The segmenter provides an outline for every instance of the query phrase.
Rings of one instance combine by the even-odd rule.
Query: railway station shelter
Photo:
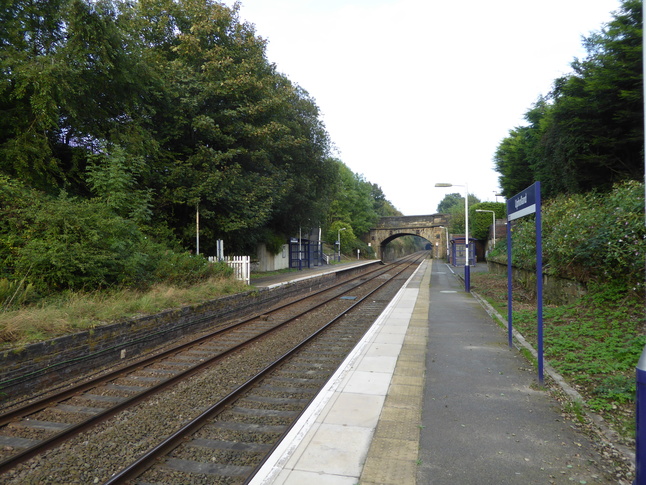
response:
[[[465,247],[465,236],[454,236],[450,241],[450,263],[454,266],[459,267],[465,265],[465,256],[466,252]],[[472,266],[476,264],[476,239],[472,238],[469,238],[469,266]]]
[[[324,264],[322,257],[321,244],[318,240],[291,238],[289,246],[289,268],[298,269],[311,268]]]

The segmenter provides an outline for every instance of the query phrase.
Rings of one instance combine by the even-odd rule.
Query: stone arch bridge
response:
[[[447,254],[447,230],[449,219],[449,214],[433,214],[431,215],[382,217],[374,228],[369,231],[369,243],[374,248],[377,259],[381,259],[384,252],[384,247],[390,242],[399,237],[410,235],[419,236],[427,240],[433,248],[433,258],[446,258]]]

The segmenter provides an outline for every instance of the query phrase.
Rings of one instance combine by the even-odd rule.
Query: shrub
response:
[[[159,255],[154,264],[154,269],[151,275],[152,282],[158,282],[162,281],[172,285],[181,286],[187,286],[209,278],[218,276],[227,277],[232,275],[233,271],[227,264],[222,262],[210,263],[201,255],[194,255],[187,253],[179,253],[168,250]]]
[[[543,259],[545,272],[587,281],[591,280],[606,281],[618,278],[635,290],[643,287],[646,247],[646,229],[644,225],[644,184],[631,181],[615,186],[612,192],[603,194],[595,193],[558,197],[546,203],[543,208]],[[530,218],[525,218],[513,224],[513,264],[526,269],[535,269],[535,250],[534,221]]]
[[[134,221],[120,216],[102,200],[78,200],[63,193],[55,198],[25,187],[15,181],[0,177],[0,257],[2,261],[2,278],[7,280],[5,293],[17,288],[18,281],[24,279],[24,285],[18,293],[24,301],[36,291],[44,295],[69,290],[91,290],[108,287],[136,287],[164,281],[173,284],[187,285],[213,276],[225,276],[231,273],[226,265],[208,263],[204,258],[169,250],[167,246],[153,241],[146,237]]]

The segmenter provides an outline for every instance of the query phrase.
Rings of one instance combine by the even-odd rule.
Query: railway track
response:
[[[247,319],[232,324],[145,360],[101,377],[99,381],[89,382],[0,416],[1,474],[21,480],[29,476],[29,460],[42,460],[43,453],[68,443],[78,436],[87,437],[89,430],[104,422],[103,428],[117,426],[111,423],[138,407],[153,406],[159,395],[173,393],[174,388],[207,369],[232,369],[243,366],[250,368],[223,387],[218,377],[218,390],[210,393],[210,404],[195,406],[190,418],[181,415],[175,420],[181,427],[165,425],[165,436],[153,446],[146,442],[134,463],[119,470],[109,469],[96,475],[93,484],[110,477],[106,483],[124,483],[145,472],[142,483],[243,483],[261,463],[382,310],[387,299],[375,297],[389,287],[393,297],[392,280],[403,282],[408,270],[419,263],[419,257],[389,265]],[[150,468],[161,456],[167,456],[161,466]],[[273,342],[266,351],[267,341]],[[259,354],[266,358],[258,361]]]

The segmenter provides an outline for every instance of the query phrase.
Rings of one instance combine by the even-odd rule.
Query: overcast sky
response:
[[[548,93],[555,78],[569,73],[572,59],[585,56],[581,38],[600,29],[620,6],[620,0],[305,0],[241,0],[241,20],[255,24],[257,34],[268,41],[267,56],[288,79],[304,88],[315,99],[340,160],[368,181],[381,187],[387,199],[406,215],[432,214],[446,193],[465,191],[462,187],[434,189],[436,181],[464,185],[482,200],[495,200],[499,177],[493,168],[493,156],[498,145],[513,127],[525,124],[523,115],[540,96]],[[231,7],[234,0],[223,2]]]

